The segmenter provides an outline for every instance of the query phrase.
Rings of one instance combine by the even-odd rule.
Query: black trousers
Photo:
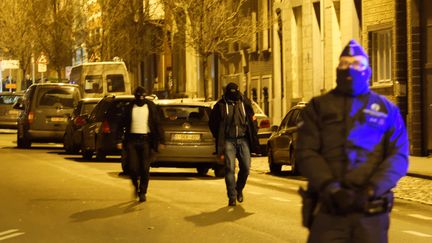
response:
[[[128,137],[126,144],[126,150],[128,162],[128,168],[131,180],[136,189],[141,193],[146,193],[148,187],[150,168],[151,158],[149,138],[147,135],[131,134]]]

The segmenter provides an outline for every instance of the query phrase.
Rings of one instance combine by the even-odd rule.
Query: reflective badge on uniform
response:
[[[376,103],[372,103],[370,107],[363,110],[363,111],[365,114],[365,119],[367,123],[373,126],[380,127],[382,127],[385,123],[385,119],[386,119],[388,115],[385,113],[380,111],[380,105]]]

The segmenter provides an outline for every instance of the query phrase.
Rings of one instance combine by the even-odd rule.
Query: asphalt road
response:
[[[0,209],[0,242],[207,242],[305,242],[307,232],[300,224],[300,199],[296,192],[298,187],[306,183],[301,177],[275,176],[268,174],[264,158],[253,158],[252,172],[244,193],[245,201],[235,207],[228,207],[224,180],[213,177],[212,171],[208,176],[199,177],[193,169],[152,168],[147,203],[137,203],[132,197],[132,188],[128,179],[117,174],[121,171],[118,157],[112,157],[107,162],[85,161],[78,156],[64,154],[59,144],[37,144],[30,149],[24,150],[15,148],[15,134],[0,134]],[[397,200],[393,214],[390,232],[391,242],[432,242],[432,215],[431,206],[407,200]]]

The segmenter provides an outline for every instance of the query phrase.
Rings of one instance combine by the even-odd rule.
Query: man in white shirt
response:
[[[126,152],[126,157],[128,165],[128,169],[135,191],[134,197],[137,197],[140,202],[145,202],[149,179],[149,174],[151,159],[151,150],[158,151],[159,147],[164,148],[164,133],[159,121],[159,117],[156,106],[153,102],[145,98],[146,92],[144,88],[140,86],[135,89],[135,99],[127,111],[121,126],[124,132],[122,137],[118,141],[118,147],[120,147],[124,144]]]

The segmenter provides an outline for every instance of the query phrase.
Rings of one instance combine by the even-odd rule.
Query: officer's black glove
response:
[[[331,182],[323,189],[322,199],[327,208],[331,213],[340,214],[344,214],[353,211],[355,206],[356,198],[356,194],[353,190],[342,188],[339,182]]]
[[[355,203],[356,209],[358,209],[363,211],[368,203],[374,196],[375,193],[373,185],[368,185],[363,188],[356,193],[356,199]]]

